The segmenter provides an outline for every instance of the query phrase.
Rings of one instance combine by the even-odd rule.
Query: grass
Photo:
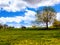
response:
[[[10,29],[11,30],[8,29],[6,30],[0,30],[0,45],[60,45],[60,30],[21,30],[15,29],[17,30],[12,29],[14,30]]]

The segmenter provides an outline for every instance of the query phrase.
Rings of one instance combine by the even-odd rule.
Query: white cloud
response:
[[[25,2],[21,0],[7,0],[9,1],[5,0],[0,0],[0,8],[2,8],[7,11],[11,11],[14,12],[22,10],[26,8],[26,2]]]
[[[56,4],[59,4],[60,2],[60,0],[45,0],[47,1],[42,1],[42,2],[37,5],[39,6],[52,6]]]
[[[57,14],[57,18],[60,22],[60,12],[58,13]]]
[[[22,21],[20,20],[24,19],[20,16],[15,16],[17,17],[1,17],[0,19],[0,23],[4,23],[11,22],[17,22],[18,23]]]
[[[54,6],[52,5],[59,4],[60,2],[60,0],[24,0],[29,4],[31,4],[27,6],[35,8],[42,6]]]
[[[23,0],[31,4],[35,4],[34,5],[41,2],[43,0]]]
[[[35,16],[36,12],[28,10],[27,9],[27,13],[25,13],[24,21],[25,21],[29,22],[30,21],[34,21],[35,20]],[[27,22],[25,22],[25,23],[26,23]]]
[[[7,11],[12,11],[13,12],[20,11],[26,8],[27,7],[31,7],[36,8],[42,6],[52,6],[56,4],[59,4],[60,2],[60,0],[0,0],[0,8],[2,8]]]

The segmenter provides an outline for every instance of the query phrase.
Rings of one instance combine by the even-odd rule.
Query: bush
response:
[[[60,21],[56,20],[55,20],[53,24],[53,27],[56,28],[60,28]]]
[[[23,29],[26,29],[26,27],[24,26],[20,27]]]

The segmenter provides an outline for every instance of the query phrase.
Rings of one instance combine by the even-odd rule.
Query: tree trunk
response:
[[[48,29],[48,12],[46,18],[47,18],[46,21],[46,29]]]
[[[46,19],[47,17],[46,22],[46,29],[48,29],[48,14],[47,12],[47,16]]]
[[[46,22],[46,29],[48,29],[48,22]]]

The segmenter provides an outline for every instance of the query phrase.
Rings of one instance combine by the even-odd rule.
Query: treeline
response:
[[[0,24],[0,29],[2,28],[5,29],[3,28],[8,28],[8,25],[4,24]]]
[[[34,25],[33,25],[30,27],[21,26],[19,29],[26,30],[46,30],[46,27],[38,27]],[[50,25],[48,29],[50,30],[55,29],[60,29],[60,21],[59,21],[55,19],[51,26]],[[19,28],[16,28],[9,26],[6,24],[0,24],[0,29],[5,29],[3,30],[8,29],[17,29]]]
[[[3,29],[14,28],[14,27],[9,26],[6,24],[0,24],[0,29]]]

